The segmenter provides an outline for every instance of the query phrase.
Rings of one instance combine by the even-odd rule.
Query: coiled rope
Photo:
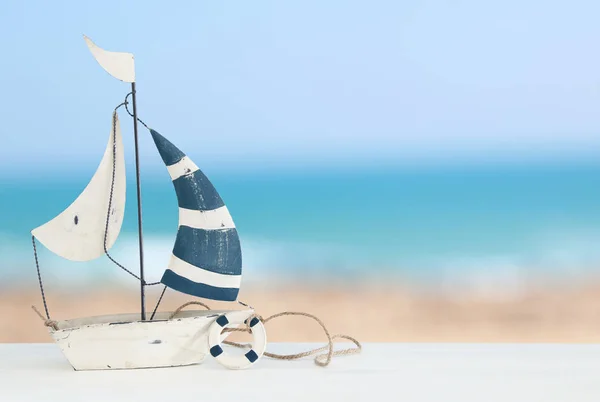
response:
[[[331,336],[324,322],[314,315],[304,312],[298,312],[286,311],[269,316],[266,319],[261,316],[256,314],[251,315],[246,321],[245,327],[241,328],[225,328],[222,332],[245,332],[252,333],[250,323],[253,318],[257,318],[264,324],[277,318],[287,316],[300,316],[310,318],[317,322],[323,330],[327,338],[327,345],[306,351],[294,354],[278,354],[265,351],[264,355],[271,358],[281,360],[295,360],[314,355],[326,351],[326,353],[317,355],[314,360],[315,364],[321,367],[325,367],[329,365],[333,357],[345,355],[359,354],[362,350],[362,345],[358,340],[350,336],[342,334],[336,334]],[[334,351],[334,340],[344,339],[353,343],[355,347]],[[190,305],[200,305],[206,308],[207,310],[211,310],[209,306],[201,302],[196,301],[192,301],[184,304],[179,307],[170,315],[169,319],[173,319],[182,309]],[[222,343],[239,348],[250,348],[251,345],[226,340]],[[246,304],[240,302],[241,305],[247,306]]]

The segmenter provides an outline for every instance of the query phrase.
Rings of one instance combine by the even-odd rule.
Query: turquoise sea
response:
[[[228,205],[241,236],[244,260],[244,280],[255,281],[278,277],[294,280],[314,280],[326,283],[345,281],[399,280],[423,283],[510,285],[525,278],[539,277],[582,278],[600,269],[600,165],[572,164],[568,165],[439,167],[435,168],[351,169],[334,171],[229,173],[219,175],[205,170]],[[70,204],[87,184],[87,175],[33,176],[1,179],[0,240],[0,279],[2,283],[35,282],[35,272],[29,231],[53,217]],[[166,171],[143,180],[143,209],[148,280],[158,280],[169,258],[177,227],[177,202]],[[129,277],[104,258],[88,263],[74,263],[61,260],[39,245],[43,273],[48,281],[96,281],[100,279],[131,281]],[[128,188],[127,211],[122,234],[113,250],[116,258],[135,271],[137,254],[135,181],[131,181]]]

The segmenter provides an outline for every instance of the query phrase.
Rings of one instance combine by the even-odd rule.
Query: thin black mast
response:
[[[134,131],[135,159],[136,173],[137,195],[138,223],[139,252],[140,264],[140,286],[141,308],[141,320],[146,321],[145,298],[144,262],[143,253],[143,244],[142,221],[141,181],[140,176],[138,142],[138,132],[136,102],[136,91],[135,82],[131,82],[131,86],[133,109]]]
[[[113,52],[107,51],[94,44],[91,39],[84,35],[84,38],[90,51],[95,59],[105,71],[118,80],[131,83],[131,91],[133,107],[134,133],[136,177],[137,191],[138,227],[139,251],[140,261],[140,275],[139,275],[141,295],[141,321],[146,320],[145,301],[145,289],[146,283],[144,277],[143,243],[142,226],[142,211],[141,192],[140,171],[138,141],[138,123],[136,103],[135,71],[134,64],[134,57],[132,53]],[[106,236],[105,238],[105,252],[112,261],[130,274],[135,275],[111,258],[106,249]],[[128,113],[127,104],[128,93],[124,103]],[[114,176],[114,159],[113,161],[113,178]],[[106,226],[108,227],[108,217]]]

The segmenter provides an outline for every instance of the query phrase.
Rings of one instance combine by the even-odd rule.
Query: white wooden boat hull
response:
[[[89,317],[71,320],[58,321],[58,330],[50,329],[51,335],[75,370],[100,370],[168,367],[189,365],[201,363],[210,352],[209,335],[211,328],[220,334],[222,328],[215,329],[217,318],[226,313],[230,318],[230,324],[238,325],[253,314],[252,310],[229,312],[223,311],[204,310],[179,312],[177,317],[168,321],[171,312],[157,313],[153,321],[138,321],[139,314],[125,314],[106,316]],[[223,333],[216,342],[222,341],[229,333]],[[264,350],[263,346],[259,350],[260,356]]]

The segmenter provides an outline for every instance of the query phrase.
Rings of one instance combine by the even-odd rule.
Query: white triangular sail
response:
[[[84,39],[89,49],[96,60],[110,75],[122,81],[131,83],[136,81],[135,80],[134,55],[130,53],[107,51],[97,46],[91,39],[84,35]]]
[[[122,225],[125,206],[126,185],[125,164],[123,146],[117,112],[114,112],[111,124],[111,133],[107,147],[99,167],[87,186],[75,201],[59,215],[47,223],[32,230],[32,234],[47,248],[56,254],[66,259],[74,261],[87,261],[100,257],[104,252],[105,230],[111,192],[111,184],[113,180],[113,160],[114,162],[114,181],[106,241],[107,250],[111,248],[118,236]]]

